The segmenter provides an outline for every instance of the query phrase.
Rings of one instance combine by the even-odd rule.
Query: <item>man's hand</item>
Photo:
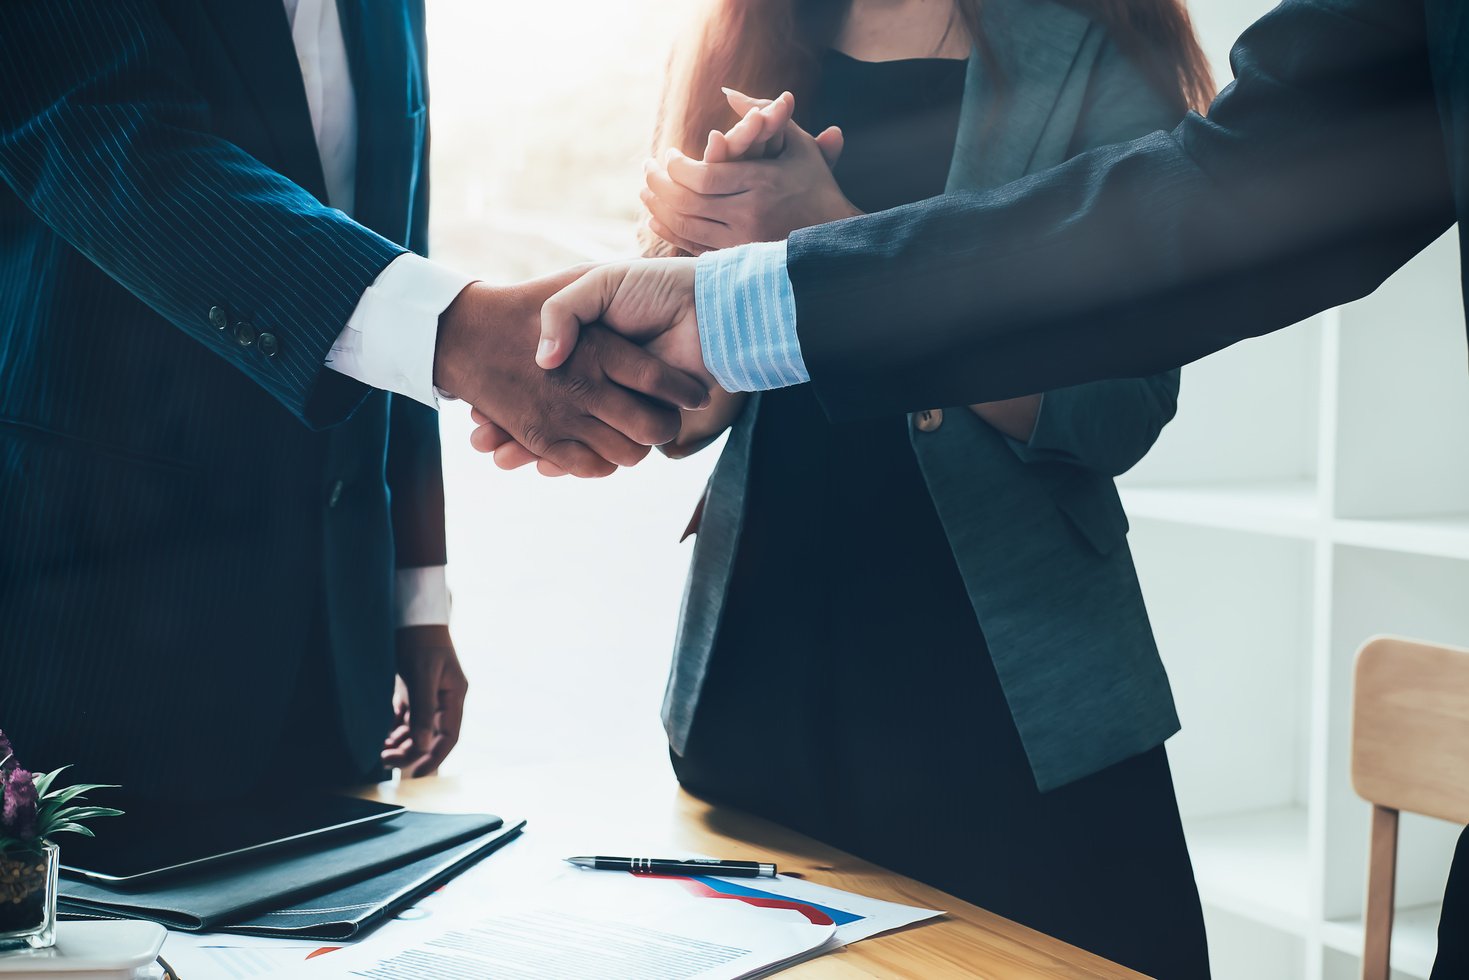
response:
[[[441,316],[434,368],[435,385],[467,401],[500,432],[555,468],[584,477],[607,476],[619,465],[633,465],[645,457],[650,448],[677,437],[679,426],[677,408],[699,409],[709,402],[706,385],[610,331],[594,326],[555,360],[555,370],[546,371],[532,360],[540,334],[541,308],[547,297],[582,273],[577,270],[507,288],[476,283],[467,287]]]
[[[606,265],[593,269],[548,299],[543,306],[541,336],[536,362],[552,374],[575,362],[590,339],[609,328],[673,368],[697,379],[710,391],[718,386],[705,367],[696,320],[694,290],[695,260],[690,258],[665,258]],[[481,426],[471,436],[472,445],[481,452],[494,452],[497,465],[509,469],[535,461],[542,475],[557,476],[566,470],[513,437],[487,413],[479,411],[474,418]],[[673,437],[679,433],[675,422]]]
[[[706,369],[699,338],[695,306],[695,260],[691,258],[642,259],[598,267],[550,297],[541,309],[541,338],[535,362],[545,370],[557,370],[577,353],[589,334],[582,331],[588,324],[599,323],[638,344],[665,363],[699,380],[707,389],[718,385]]]
[[[397,630],[397,673],[393,706],[397,724],[385,742],[381,758],[385,766],[402,769],[405,776],[412,777],[427,775],[437,770],[459,740],[468,685],[446,626],[417,626]]]

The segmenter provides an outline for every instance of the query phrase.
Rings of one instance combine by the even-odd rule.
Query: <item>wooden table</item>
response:
[[[793,978],[951,977],[1016,978],[1137,978],[1137,973],[778,826],[740,812],[711,805],[680,790],[670,771],[644,766],[606,767],[586,764],[494,768],[468,775],[433,777],[387,784],[362,792],[366,796],[398,802],[419,810],[492,812],[529,819],[524,836],[487,860],[504,864],[507,874],[552,873],[564,856],[589,853],[672,856],[695,852],[724,858],[774,860],[780,868],[811,880],[881,899],[947,911],[944,918],[864,941],[783,972]]]

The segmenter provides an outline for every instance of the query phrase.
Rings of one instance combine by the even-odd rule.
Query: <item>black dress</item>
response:
[[[1209,974],[1202,915],[1164,751],[1160,747],[1044,795],[1038,792],[974,612],[910,445],[904,417],[835,426],[827,421],[808,385],[765,393],[754,433],[745,522],[721,625],[685,756],[673,758],[680,781],[697,794],[751,811],[1153,976],[1192,979]],[[832,52],[826,58],[806,120],[813,130],[840,124],[847,144],[835,174],[848,199],[866,212],[942,194],[954,144],[964,76],[963,61],[937,59],[866,63]]]

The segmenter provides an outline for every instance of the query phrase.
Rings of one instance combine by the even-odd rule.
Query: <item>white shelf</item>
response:
[[[1440,908],[1438,904],[1397,909],[1395,914],[1391,952],[1391,964],[1393,969],[1414,977],[1427,978],[1430,974],[1436,952]],[[1321,933],[1322,941],[1326,946],[1357,957],[1361,957],[1364,935],[1363,924],[1360,919],[1348,920],[1331,920],[1324,923]]]
[[[1452,515],[1373,519],[1339,519],[1334,522],[1334,537],[1339,543],[1367,548],[1465,560],[1469,560],[1469,513]]]
[[[1130,517],[1297,538],[1309,538],[1318,532],[1323,515],[1315,483],[1308,480],[1157,486],[1122,486],[1119,493]]]
[[[1292,806],[1186,821],[1186,833],[1203,902],[1234,915],[1297,934],[1306,933],[1310,919],[1310,879],[1307,832],[1307,814],[1303,808]]]

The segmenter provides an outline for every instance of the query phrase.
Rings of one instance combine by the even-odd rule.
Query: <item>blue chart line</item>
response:
[[[774,893],[747,887],[712,877],[694,876],[692,878],[711,890],[722,894],[787,901],[795,901],[819,910],[827,915],[837,927],[854,922],[861,921],[864,917],[848,911],[833,908],[801,899],[794,899]]]

